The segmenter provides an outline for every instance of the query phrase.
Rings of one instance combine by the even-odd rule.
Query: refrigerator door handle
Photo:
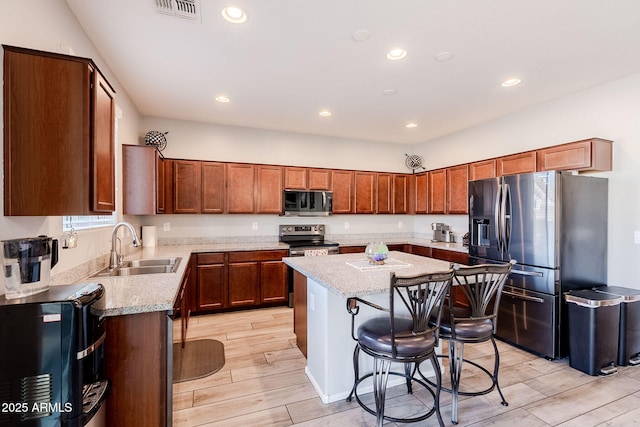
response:
[[[509,252],[510,248],[511,222],[511,195],[510,188],[509,184],[504,184],[504,188],[502,196],[502,213],[503,235],[503,240],[504,252]]]
[[[495,235],[497,242],[497,248],[499,252],[503,253],[502,240],[502,217],[501,210],[502,188],[502,183],[498,187],[495,203]]]
[[[526,271],[522,270],[513,270],[512,268],[511,273],[512,274],[526,276],[543,277],[543,274],[539,272]]]
[[[517,299],[519,299],[527,301],[539,303],[543,303],[544,301],[542,298],[534,297],[515,293],[503,290],[502,293],[503,295],[507,295]]]

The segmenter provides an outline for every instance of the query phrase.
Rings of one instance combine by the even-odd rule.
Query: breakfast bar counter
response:
[[[410,276],[448,270],[451,263],[401,252],[391,251],[384,265],[369,265],[363,253],[309,257],[297,257],[283,258],[284,262],[294,270],[294,326],[299,346],[308,359],[305,372],[324,403],[329,403],[345,399],[351,390],[354,378],[352,356],[355,343],[351,337],[351,316],[346,309],[347,298],[358,296],[385,307],[389,306],[389,288],[391,271],[398,276]],[[356,327],[365,320],[386,314],[361,304],[360,312],[356,317]],[[371,370],[371,358],[361,353],[360,358],[360,370]],[[402,378],[389,377],[389,386],[402,383]],[[372,387],[364,382],[359,389],[363,394]]]

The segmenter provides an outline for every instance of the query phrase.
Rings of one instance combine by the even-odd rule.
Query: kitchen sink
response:
[[[114,269],[106,268],[93,275],[92,277],[104,277],[127,276],[151,274],[155,274],[172,273],[176,271],[181,260],[181,256],[176,258],[168,258],[144,259],[125,261],[122,266]]]

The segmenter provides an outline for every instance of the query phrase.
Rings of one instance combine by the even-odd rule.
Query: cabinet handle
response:
[[[543,273],[539,272],[534,272],[519,270],[511,270],[512,275],[513,274],[525,276],[542,277],[543,277]]]

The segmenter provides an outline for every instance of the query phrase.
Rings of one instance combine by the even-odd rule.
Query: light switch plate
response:
[[[170,224],[169,222],[165,222],[164,224],[163,222],[163,231],[170,231],[171,227],[170,228]]]
[[[635,231],[634,234],[634,244],[640,244],[640,231]]]

